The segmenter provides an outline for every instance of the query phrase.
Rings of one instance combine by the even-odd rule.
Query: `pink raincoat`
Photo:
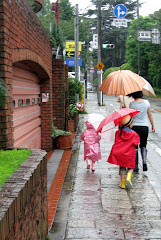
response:
[[[87,128],[81,135],[81,140],[84,141],[84,160],[88,160],[97,161],[100,159],[101,159],[100,145],[99,141],[101,140],[101,137],[99,133],[98,134],[92,124],[88,121],[85,122]]]

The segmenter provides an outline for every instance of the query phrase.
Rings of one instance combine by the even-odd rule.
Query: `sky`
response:
[[[140,15],[142,15],[144,17],[149,15],[150,14],[154,13],[154,11],[158,11],[161,7],[161,0],[139,0],[139,3],[144,3],[140,9],[139,10]],[[74,5],[78,4],[79,12],[80,12],[84,11],[86,8],[90,8],[91,4],[90,0],[69,0],[72,6],[76,6]],[[81,5],[80,3],[81,1]],[[82,11],[81,10],[82,8]]]

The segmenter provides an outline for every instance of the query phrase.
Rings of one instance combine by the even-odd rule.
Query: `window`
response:
[[[13,108],[15,108],[15,100],[13,100]]]
[[[19,99],[18,102],[18,106],[20,106],[18,107],[23,106],[23,99]]]
[[[35,104],[35,98],[32,98],[32,104]]]
[[[30,105],[30,99],[26,99],[26,105]]]

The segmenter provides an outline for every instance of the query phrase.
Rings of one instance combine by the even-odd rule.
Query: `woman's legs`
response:
[[[134,172],[138,173],[139,172],[138,163],[139,158],[137,157],[139,157],[138,154],[138,145],[137,148],[134,150],[136,150],[136,154],[135,165]]]
[[[137,132],[140,137],[140,145],[141,151],[142,161],[143,167],[143,171],[147,171],[148,170],[147,165],[147,149],[146,149],[148,134],[149,130],[148,127],[144,126],[133,126],[133,130]],[[134,172],[139,172],[135,170],[140,169],[136,168],[138,167],[138,152],[136,152],[136,156],[135,165],[136,163],[135,167]]]

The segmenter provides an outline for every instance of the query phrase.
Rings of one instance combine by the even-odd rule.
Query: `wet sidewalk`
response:
[[[75,137],[75,141],[72,150],[72,155],[62,188],[53,223],[49,233],[50,240],[80,240],[123,239],[131,240],[132,239],[161,239],[161,216],[160,193],[160,181],[158,184],[158,179],[155,179],[155,175],[151,168],[150,160],[148,165],[149,169],[147,173],[142,171],[142,167],[141,164],[139,174],[133,174],[132,180],[133,186],[132,190],[127,191],[119,188],[120,180],[118,173],[118,166],[112,165],[106,162],[113,143],[102,139],[101,142],[101,149],[102,159],[97,163],[95,172],[86,169],[86,162],[83,161],[84,153],[84,143],[80,139],[80,133],[86,129],[84,123],[87,119],[89,115],[81,115],[79,123],[79,128]],[[90,113],[99,113],[105,116],[109,114],[107,106],[99,107],[97,103],[97,95],[94,93],[89,93],[85,104],[87,112]],[[148,142],[148,158],[155,157],[157,153]]]

